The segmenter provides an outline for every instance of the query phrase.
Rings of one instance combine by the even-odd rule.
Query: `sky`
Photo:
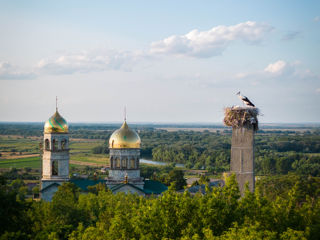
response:
[[[122,122],[125,108],[128,122],[189,123],[195,122],[212,123],[222,123],[225,107],[243,104],[236,95],[239,90],[261,110],[260,123],[279,123],[320,122],[320,2],[296,0],[234,1],[202,0],[120,1],[33,1],[0,1],[0,121],[43,122],[54,113],[57,95],[59,111],[68,122]]]

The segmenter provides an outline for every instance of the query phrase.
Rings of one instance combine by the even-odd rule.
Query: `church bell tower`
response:
[[[57,109],[53,116],[47,120],[44,126],[43,153],[42,163],[41,194],[41,198],[47,201],[51,201],[53,195],[57,190],[59,185],[60,185],[64,182],[69,181],[69,144],[68,127],[67,123],[63,117],[59,113]]]
[[[144,182],[142,177],[140,177],[140,169],[139,165],[140,155],[140,147],[141,141],[139,136],[134,130],[130,129],[125,120],[120,129],[116,130],[111,136],[109,140],[110,160],[110,164],[109,175],[106,181],[106,185],[111,189],[116,186],[123,183],[127,183],[131,184],[140,189],[144,189]]]

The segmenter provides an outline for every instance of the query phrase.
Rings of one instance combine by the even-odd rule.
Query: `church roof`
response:
[[[111,136],[109,140],[109,148],[121,149],[122,148],[140,148],[141,141],[139,136],[134,130],[130,129],[125,120],[120,129],[116,130]]]
[[[115,186],[110,188],[111,191],[114,192],[115,192],[120,189],[126,186],[129,186],[135,189],[140,192],[145,193],[143,189],[140,188],[135,186],[135,185],[128,183],[122,183],[124,184],[119,184]]]
[[[126,185],[128,185],[146,194],[147,195],[156,194],[160,194],[168,189],[165,185],[158,181],[150,180],[145,180],[144,183],[144,189],[141,189],[132,184],[129,183],[125,183],[119,184],[109,189],[113,192],[121,188]],[[88,187],[91,186],[101,183],[105,184],[105,180],[100,180],[80,179],[70,179],[70,182],[75,184],[77,186],[83,191],[88,191]]]
[[[88,191],[88,187],[91,186],[97,185],[97,184],[101,183],[105,183],[105,180],[98,180],[82,179],[70,179],[70,182],[75,184],[77,186],[83,191]]]
[[[141,189],[132,184],[128,183],[119,184],[111,188],[110,190],[113,192],[121,188],[126,185],[128,185],[140,191],[141,191],[147,195],[156,194],[160,194],[168,189],[165,185],[158,181],[150,180],[145,180],[144,183],[144,187],[145,188]]]
[[[51,184],[40,190],[41,193],[46,191],[51,188],[54,187],[58,188],[60,185],[60,184],[54,182],[54,183]]]
[[[162,182],[151,180],[145,180],[144,191],[147,194],[160,194],[168,189],[168,187],[161,183]]]
[[[56,111],[53,116],[52,116],[45,122],[44,129],[44,133],[68,133],[68,125],[65,119],[61,116],[57,110]]]

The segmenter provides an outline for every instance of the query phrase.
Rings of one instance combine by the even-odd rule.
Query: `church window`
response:
[[[114,166],[113,157],[110,157],[109,161],[110,163],[110,167],[113,168]]]
[[[57,139],[53,139],[52,144],[52,149],[53,151],[57,151],[58,149],[58,141],[55,140]]]
[[[115,159],[116,164],[116,168],[120,168],[120,159],[118,158]]]
[[[50,150],[50,146],[49,139],[45,139],[45,150]]]
[[[58,174],[58,161],[53,161],[52,164],[52,174],[53,176],[57,176]]]
[[[65,139],[64,138],[61,142],[61,149],[63,150],[67,149],[67,140]]]
[[[136,159],[132,158],[130,160],[130,168],[134,169],[135,167],[135,160]]]
[[[128,159],[127,158],[123,158],[122,161],[122,168],[127,168],[127,163]]]

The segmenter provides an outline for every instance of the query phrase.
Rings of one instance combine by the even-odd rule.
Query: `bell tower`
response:
[[[144,187],[144,182],[142,177],[140,177],[140,169],[139,165],[140,155],[140,147],[141,141],[139,136],[134,130],[130,129],[126,122],[126,118],[120,129],[116,130],[111,136],[109,140],[110,160],[110,164],[109,175],[106,181],[106,185],[111,189],[116,186],[123,183],[129,183],[141,189]]]
[[[69,144],[68,127],[67,123],[63,117],[59,113],[57,109],[55,114],[45,122],[44,130],[42,166],[41,189],[41,198],[47,201],[51,201],[53,195],[57,190],[59,185],[60,185],[64,182],[69,181]]]

